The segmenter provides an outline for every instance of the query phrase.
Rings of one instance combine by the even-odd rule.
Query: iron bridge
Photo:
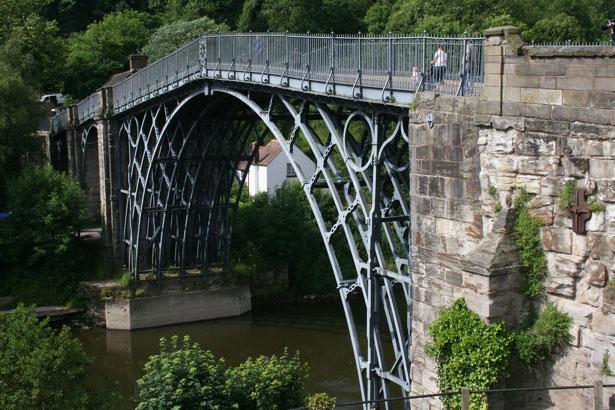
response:
[[[410,351],[412,299],[410,271],[409,144],[407,132],[408,108],[419,88],[447,94],[477,93],[482,79],[482,39],[417,36],[363,36],[305,35],[284,33],[208,34],[60,113],[51,119],[52,160],[71,171],[93,190],[99,189],[102,219],[107,214],[109,235],[126,267],[138,281],[141,274],[163,275],[170,270],[183,275],[198,269],[203,275],[214,266],[228,267],[233,222],[250,166],[257,158],[259,144],[277,139],[305,194],[321,234],[347,320],[362,400],[371,401],[409,395],[412,380]],[[442,78],[434,79],[429,66],[436,48],[444,43],[449,66]],[[355,265],[350,271],[342,271],[338,257],[349,252]],[[312,160],[315,171],[303,169],[297,160],[299,151]],[[334,216],[323,212],[323,196],[334,204]],[[354,309],[350,302],[352,294],[363,303],[366,313]],[[86,182],[88,172],[100,175],[98,182]]]

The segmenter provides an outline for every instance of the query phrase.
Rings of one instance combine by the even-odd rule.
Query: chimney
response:
[[[132,54],[128,56],[129,60],[129,68],[131,71],[141,69],[147,66],[148,62],[148,56],[139,54]]]

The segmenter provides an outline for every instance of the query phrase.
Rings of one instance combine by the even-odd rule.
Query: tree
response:
[[[185,44],[197,38],[204,33],[218,33],[230,30],[225,24],[218,24],[207,16],[189,22],[181,21],[177,21],[163,26],[156,30],[147,43],[143,48],[143,53],[149,56],[150,61],[155,61],[168,54]]]
[[[262,6],[262,0],[245,0],[238,23],[238,31],[243,32],[247,32],[251,31],[258,32],[263,32],[267,30],[267,22],[261,12]]]
[[[393,10],[394,0],[381,0],[372,5],[367,11],[364,20],[368,33],[378,34],[380,33],[384,33],[389,19]]]
[[[155,7],[162,10],[161,14],[165,22],[169,23],[180,20],[187,21],[194,20],[202,17],[207,16],[216,21],[231,27],[236,27],[242,8],[242,4],[243,0],[211,0],[207,1],[197,0],[170,0],[166,1],[154,0],[149,5],[155,5]]]
[[[32,16],[41,13],[50,2],[50,0],[3,0],[0,4],[0,43],[4,43],[15,27],[22,26],[27,19]]]
[[[36,101],[34,90],[26,84],[18,73],[4,62],[0,60],[0,209],[4,209],[7,204],[6,183],[19,173],[25,160],[39,158],[41,154],[40,144],[33,136],[39,119],[43,118],[44,112]]]
[[[553,42],[564,43],[568,41],[578,42],[583,40],[584,34],[578,22],[574,17],[563,14],[556,15],[539,20],[531,29],[524,31],[523,36],[525,41],[532,42]]]
[[[80,343],[71,333],[69,327],[63,327],[58,333],[51,329],[46,320],[39,321],[31,308],[20,307],[8,314],[0,315],[0,389],[0,408],[7,410],[36,409],[60,410],[67,409],[81,409],[90,408],[88,394],[84,381],[89,360]]]
[[[26,17],[21,25],[14,27],[0,50],[1,58],[14,70],[20,73],[26,83],[39,92],[54,92],[62,89],[64,71],[65,43],[58,35],[58,29],[55,22],[46,20],[39,15],[32,14]]]
[[[143,369],[145,374],[138,380],[137,410],[161,409],[180,409],[202,408],[215,409],[224,408],[226,398],[225,389],[224,360],[216,360],[211,352],[203,350],[186,335],[183,340],[183,345],[178,345],[178,336],[173,336],[169,343],[163,337],[160,342],[161,352],[157,355],[151,356]]]
[[[6,268],[0,285],[14,294],[26,300],[39,303],[62,303],[72,296],[76,290],[79,274],[83,268],[81,246],[77,236],[85,215],[84,199],[78,182],[69,177],[54,170],[49,166],[29,166],[24,169],[19,177],[10,181],[8,185],[8,209],[11,213],[10,217],[0,223],[0,253]]]
[[[72,36],[69,40],[66,67],[67,74],[66,91],[75,98],[83,98],[101,86],[111,75],[128,69],[128,55],[138,51],[146,44],[150,34],[150,18],[147,14],[133,11],[110,13],[100,22],[91,24],[84,33]]]

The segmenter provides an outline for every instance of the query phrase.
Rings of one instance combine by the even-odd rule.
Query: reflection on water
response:
[[[215,355],[224,357],[229,365],[237,365],[249,356],[278,354],[287,346],[290,352],[300,351],[302,360],[310,364],[310,375],[306,386],[307,392],[326,392],[338,397],[338,402],[354,401],[360,398],[354,360],[343,313],[339,302],[331,301],[259,309],[240,317],[133,331],[115,331],[97,328],[76,331],[86,350],[94,359],[91,382],[98,386],[114,384],[121,395],[123,408],[131,408],[130,398],[134,397],[136,381],[142,374],[142,369],[149,355],[159,352],[158,342],[161,337],[189,335],[204,348],[212,351]]]

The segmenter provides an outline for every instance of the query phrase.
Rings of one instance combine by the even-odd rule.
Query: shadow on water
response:
[[[90,381],[95,387],[115,386],[114,390],[122,396],[121,400],[115,408],[132,409],[132,399],[135,395],[136,383],[149,356],[159,351],[158,343],[161,337],[189,335],[204,348],[211,350],[214,354],[225,358],[228,365],[235,366],[250,356],[278,354],[286,347],[292,352],[299,350],[303,361],[309,362],[310,374],[306,387],[307,393],[326,392],[337,397],[339,402],[355,401],[360,398],[352,350],[341,305],[336,301],[317,302],[261,308],[239,317],[132,331],[115,331],[97,328],[76,331],[86,350],[94,358]]]

